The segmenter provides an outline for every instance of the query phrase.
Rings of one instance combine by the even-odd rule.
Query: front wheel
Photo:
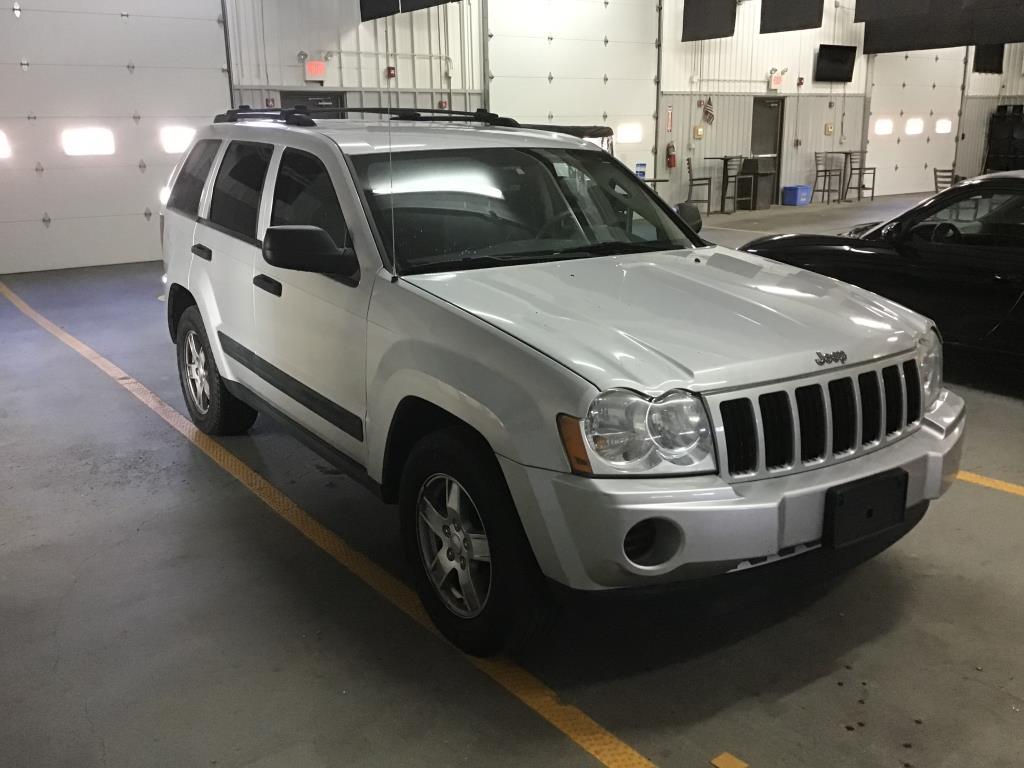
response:
[[[551,599],[520,522],[501,470],[485,442],[467,429],[451,428],[428,435],[414,448],[406,464],[401,483],[400,500],[403,539],[422,602],[437,627],[455,646],[472,655],[486,656],[523,647],[543,628],[551,611]]]
[[[180,384],[189,414],[194,424],[207,434],[218,435],[236,435],[246,432],[256,420],[258,412],[231,394],[225,386],[214,361],[200,312],[197,307],[193,306],[185,310],[179,321],[177,331],[177,356]]]

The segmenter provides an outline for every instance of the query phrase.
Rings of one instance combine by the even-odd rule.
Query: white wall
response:
[[[266,97],[277,99],[279,90],[344,90],[353,94],[350,103],[382,104],[387,90],[403,106],[435,107],[443,98],[455,109],[478,106],[483,85],[481,26],[482,0],[468,0],[361,23],[356,0],[227,0],[233,82],[240,101],[262,106]],[[328,59],[327,79],[323,85],[305,82],[300,50],[312,57]],[[384,73],[389,65],[397,67],[397,78],[390,82]]]
[[[658,0],[488,0],[490,103],[493,110],[530,123],[557,123],[579,125],[608,125],[617,132],[615,154],[632,169],[637,161],[648,163],[648,177],[653,178],[654,117],[658,98],[657,74]],[[625,144],[622,126],[629,124],[640,126],[640,141]]]
[[[21,0],[21,17],[15,17],[9,2],[0,14],[0,77],[0,125],[11,145],[12,157],[0,160],[0,273],[159,259],[159,194],[179,156],[163,152],[158,131],[165,125],[202,126],[227,105],[229,97],[219,0],[179,0],[174,3],[156,3],[151,0]],[[60,141],[62,129],[87,126],[107,127],[115,134],[115,155],[70,158],[63,153]]]
[[[751,0],[738,5],[735,33],[732,37],[698,42],[681,42],[683,2],[676,1],[664,3],[663,20],[664,40],[662,74],[662,89],[667,92],[739,93],[768,94],[767,79],[771,69],[787,70],[780,93],[797,93],[797,78],[803,75],[806,84],[798,89],[803,94],[835,94],[844,91],[853,94],[864,92],[865,56],[858,56],[853,82],[849,84],[815,83],[812,78],[817,47],[823,43],[863,47],[863,24],[854,24],[853,1],[838,7],[830,0],[825,3],[823,24],[820,29],[766,34],[759,34],[761,0]]]

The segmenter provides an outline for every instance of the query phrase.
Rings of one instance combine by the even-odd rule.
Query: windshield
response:
[[[635,176],[604,152],[583,150],[493,148],[411,152],[351,157],[383,242],[401,274],[459,270],[519,263],[691,247],[693,243],[684,227]]]

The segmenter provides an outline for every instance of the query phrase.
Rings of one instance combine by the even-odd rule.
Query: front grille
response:
[[[709,402],[720,417],[719,448],[729,475],[745,479],[781,474],[852,458],[901,438],[917,426],[921,418],[922,395],[920,377],[915,358],[882,365],[862,365],[786,385],[769,385],[744,392],[708,396]]]

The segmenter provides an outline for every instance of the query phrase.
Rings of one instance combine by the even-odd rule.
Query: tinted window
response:
[[[692,246],[684,229],[637,177],[604,152],[593,150],[525,149],[497,148],[476,150],[405,152],[388,155],[356,155],[352,159],[383,241],[403,272],[423,272],[497,266],[514,263],[685,248]]]
[[[189,154],[183,165],[167,203],[167,208],[176,210],[193,217],[197,214],[201,195],[205,182],[220,144],[220,140],[204,140],[197,143]]]
[[[219,169],[213,190],[209,220],[247,238],[255,238],[262,187],[273,150],[272,145],[243,142],[232,142],[228,148]]]
[[[347,230],[341,208],[328,172],[323,163],[313,155],[295,149],[286,149],[283,154],[274,191],[274,199],[270,226],[287,225],[313,225],[326,230],[339,248],[347,246]]]
[[[1003,247],[1018,248],[1024,245],[1024,194],[1004,191],[986,191],[960,198],[934,212],[913,226],[911,233],[915,239],[929,241],[940,244],[963,244],[982,247]]]

